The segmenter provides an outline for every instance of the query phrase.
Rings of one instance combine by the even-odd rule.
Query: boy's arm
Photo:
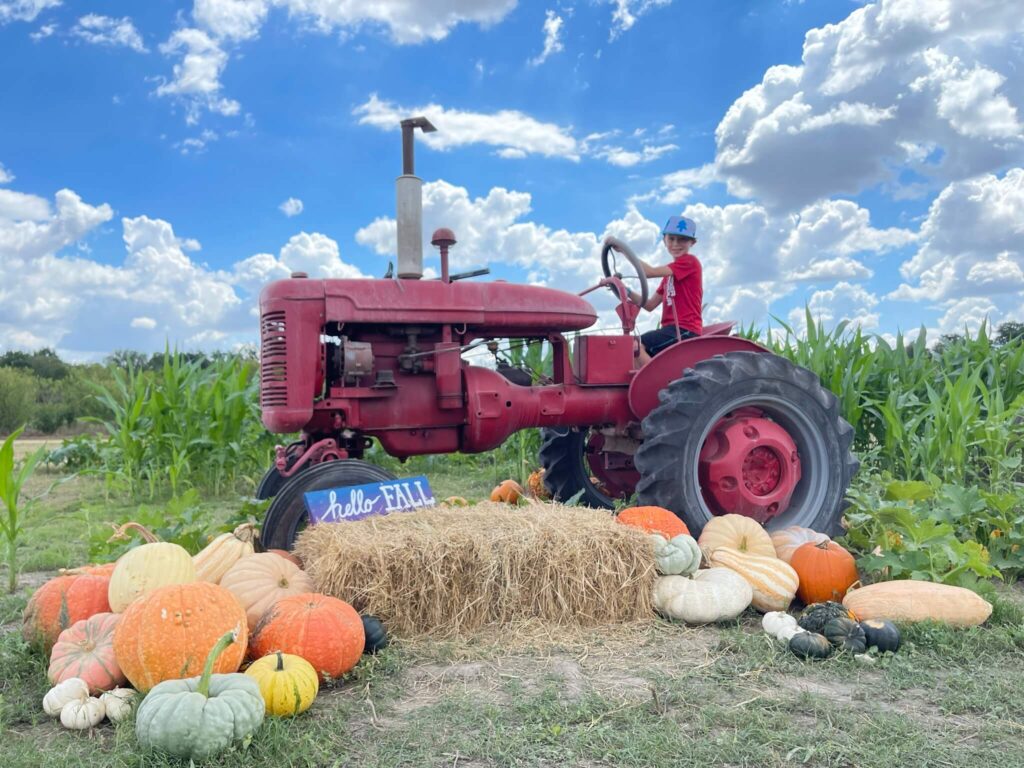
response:
[[[652,311],[661,304],[663,298],[662,294],[655,291],[648,299],[643,308],[648,311]],[[635,303],[638,303],[640,298],[640,294],[630,289],[627,289],[627,293],[630,300]]]
[[[668,276],[672,274],[671,267],[668,265],[655,267],[642,260],[638,259],[647,278],[659,278]]]

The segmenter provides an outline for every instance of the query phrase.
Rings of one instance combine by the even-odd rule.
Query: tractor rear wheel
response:
[[[397,477],[388,471],[369,463],[355,459],[342,459],[314,465],[287,479],[277,492],[266,513],[261,531],[261,544],[266,549],[291,549],[298,534],[308,523],[307,511],[303,496],[307,492],[393,480]]]
[[[596,478],[594,469],[590,464],[589,452],[594,449],[595,435],[587,428],[545,428],[541,430],[541,445],[539,453],[539,460],[544,471],[543,478],[544,485],[555,501],[566,502],[578,496],[578,504],[585,506],[612,509],[618,497],[610,495],[602,482]],[[608,483],[612,485],[617,477],[608,476]]]
[[[770,530],[796,524],[833,535],[840,533],[845,493],[860,464],[851,451],[853,428],[841,417],[838,400],[813,373],[771,353],[733,352],[696,363],[660,393],[660,403],[642,422],[644,439],[634,459],[641,476],[637,489],[640,504],[658,505],[677,513],[696,537],[713,515],[737,512],[757,518]],[[782,502],[758,506],[758,497],[768,500],[782,498]]]

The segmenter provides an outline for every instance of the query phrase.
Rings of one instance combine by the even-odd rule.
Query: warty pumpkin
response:
[[[544,473],[544,469],[536,469],[529,475],[527,483],[530,494],[535,498],[545,501],[551,499],[551,496],[543,482]]]
[[[679,535],[689,535],[689,529],[679,517],[669,510],[656,506],[637,506],[624,509],[616,516],[617,522],[646,531],[649,533],[658,534],[670,540]]]
[[[230,567],[243,557],[254,553],[254,541],[256,537],[256,529],[251,523],[245,523],[236,527],[232,532],[222,533],[209,542],[193,559],[197,580],[218,583]]]
[[[751,518],[736,514],[728,514],[713,517],[706,523],[697,541],[706,556],[720,548],[729,548],[745,553],[776,558],[775,548],[767,531],[756,521]]]
[[[674,537],[670,540],[659,534],[650,534],[654,550],[655,564],[658,572],[664,575],[691,575],[698,570],[701,563],[702,554],[696,541],[687,534],[681,534]]]
[[[747,580],[753,591],[752,606],[762,612],[773,611],[785,611],[795,596],[800,581],[793,568],[775,557],[762,556],[740,551],[727,547],[718,547],[712,551],[708,560],[711,565],[730,568]]]
[[[817,543],[808,543],[799,547],[793,555],[790,564],[799,577],[798,597],[807,605],[829,600],[842,600],[850,586],[860,579],[854,557],[844,548],[832,541]]]
[[[770,537],[775,549],[777,557],[785,562],[790,564],[794,552],[801,546],[808,543],[818,544],[832,540],[829,536],[805,527],[793,525],[774,531],[770,532]]]
[[[94,694],[114,688],[127,681],[117,663],[113,646],[113,633],[122,616],[111,613],[99,613],[76,623],[61,633],[51,652],[48,673],[49,681],[55,685],[71,678],[80,678],[88,684],[90,692]]]
[[[798,621],[799,626],[808,631],[820,634],[824,632],[825,625],[832,619],[838,617],[856,618],[853,613],[840,603],[832,601],[819,602],[806,606],[799,616]]]
[[[165,585],[190,583],[196,580],[196,572],[191,555],[181,546],[171,543],[154,541],[131,549],[119,558],[110,580],[108,595],[111,609],[117,613],[123,612],[135,599]]]
[[[245,612],[231,593],[222,587],[208,582],[193,582],[188,584],[161,587],[132,603],[124,613],[114,632],[114,648],[117,661],[122,671],[136,689],[146,691],[162,681],[189,676],[199,672],[209,651],[226,632],[235,630],[238,639],[216,658],[216,672],[233,672],[238,669],[245,655],[248,633]]]
[[[740,576],[728,568],[713,568],[697,571],[692,578],[675,575],[658,577],[655,581],[653,599],[654,608],[664,616],[691,624],[704,624],[733,619],[745,610],[750,604],[752,593],[750,585]]]
[[[312,704],[319,690],[319,678],[316,671],[309,662],[298,656],[278,651],[259,659],[249,666],[244,673],[256,681],[265,703],[267,715],[281,717],[297,715],[307,710]]]
[[[266,552],[251,555],[236,562],[221,578],[220,585],[230,591],[245,610],[248,626],[251,631],[265,612],[278,601],[284,598],[314,591],[312,579],[292,561],[273,553]]]
[[[880,619],[907,622],[930,620],[961,627],[981,625],[991,615],[992,605],[972,591],[961,587],[914,580],[904,580],[879,583],[849,591],[843,601],[843,605],[854,613],[859,620]]]
[[[264,719],[265,704],[256,681],[243,674],[212,674],[219,656],[226,649],[236,646],[241,638],[230,632],[219,639],[210,650],[200,676],[186,679],[173,679],[162,682],[150,691],[139,706],[135,724],[136,737],[142,746],[160,750],[183,759],[202,760],[222,752],[234,743],[243,743],[255,733]]]
[[[23,635],[26,641],[32,643],[41,643],[48,652],[61,632],[77,622],[99,613],[109,613],[111,609],[108,598],[110,577],[85,574],[57,576],[44,584],[30,598],[23,614]]]
[[[251,644],[254,656],[264,656],[278,650],[304,658],[316,669],[321,678],[338,678],[353,668],[359,660],[365,648],[365,633],[363,623],[359,615],[348,603],[336,598],[310,592],[281,599],[275,602],[260,620],[253,633]]]

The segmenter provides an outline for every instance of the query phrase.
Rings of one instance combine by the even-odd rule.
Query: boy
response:
[[[702,334],[702,269],[699,260],[688,251],[696,241],[696,226],[693,219],[673,215],[662,230],[664,244],[673,258],[671,263],[665,266],[654,267],[641,260],[647,278],[663,277],[657,290],[644,305],[644,309],[651,311],[664,302],[660,327],[642,334],[639,362],[644,365],[655,355],[677,341],[677,324],[679,339],[686,339]],[[638,302],[641,296],[630,289],[629,296],[632,301]]]

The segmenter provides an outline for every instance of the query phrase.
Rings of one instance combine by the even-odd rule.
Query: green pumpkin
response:
[[[654,550],[655,561],[658,572],[664,575],[691,575],[697,571],[701,562],[701,551],[695,539],[687,534],[680,534],[669,540],[659,534],[651,534]]]
[[[363,654],[374,654],[388,646],[389,642],[389,638],[382,622],[376,617],[369,615],[364,615],[360,617],[364,628],[365,642]]]
[[[827,601],[807,606],[801,614],[798,620],[798,625],[809,632],[822,634],[827,623],[834,618],[854,618],[851,612],[841,604],[833,601]]]
[[[839,617],[829,621],[826,625],[824,634],[830,643],[838,649],[855,654],[863,654],[867,648],[865,632],[857,622],[845,617]]]
[[[164,681],[153,687],[139,706],[136,717],[136,735],[140,744],[185,759],[201,760],[216,755],[236,743],[244,742],[258,729],[264,718],[265,704],[256,680],[243,674],[212,674],[213,665],[222,651],[235,641],[235,632],[229,632],[222,637],[209,653],[201,677]]]
[[[901,636],[897,627],[890,621],[872,619],[864,621],[860,625],[865,634],[867,648],[875,647],[881,653],[897,651],[901,643]]]
[[[793,635],[789,643],[789,650],[801,658],[810,659],[823,659],[829,657],[832,653],[833,649],[828,639],[821,634],[805,631]]]

